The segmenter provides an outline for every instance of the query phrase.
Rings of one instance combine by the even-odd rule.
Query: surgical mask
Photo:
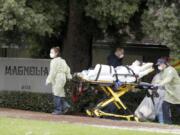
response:
[[[119,56],[119,58],[123,58],[125,56],[123,54]]]
[[[56,56],[56,54],[54,53],[50,53],[50,58],[55,58]]]
[[[163,69],[163,67],[159,66],[158,65],[158,70],[162,71]]]

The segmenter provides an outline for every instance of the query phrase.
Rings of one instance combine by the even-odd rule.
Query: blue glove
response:
[[[119,81],[116,81],[115,84],[115,89],[118,89],[123,83]]]

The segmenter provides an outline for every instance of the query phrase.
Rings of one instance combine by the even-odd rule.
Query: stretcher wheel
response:
[[[87,115],[92,117],[96,117],[100,118],[101,116],[100,112],[98,111],[100,110],[93,109],[91,110],[87,109],[86,111]]]
[[[96,109],[92,112],[94,112],[94,116],[98,117],[102,116],[100,114],[100,111],[97,109]]]
[[[139,118],[135,116],[134,115],[134,120],[137,122],[139,122]]]
[[[88,109],[87,108],[86,112],[88,116],[93,116],[93,112]]]

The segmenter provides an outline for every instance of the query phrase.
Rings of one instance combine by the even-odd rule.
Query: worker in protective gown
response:
[[[160,74],[160,81],[155,84],[160,87],[164,87],[165,89],[165,95],[164,100],[162,106],[163,115],[163,119],[165,124],[170,124],[172,123],[171,107],[176,107],[177,111],[177,113],[179,112],[180,114],[180,78],[177,72],[173,67],[168,64],[168,60],[165,58],[160,58],[159,60],[158,58],[157,64],[158,68],[160,71],[159,76]]]
[[[70,69],[65,60],[60,57],[60,48],[58,47],[52,47],[50,51],[50,58],[52,58],[51,62],[50,63],[50,69],[49,74],[46,80],[46,85],[48,84],[52,84],[52,92],[54,96],[54,112],[51,114],[58,115],[59,115],[66,111],[66,110],[68,106],[66,101],[65,100],[65,92],[64,88],[67,79],[71,79],[72,77],[71,72],[70,74]]]

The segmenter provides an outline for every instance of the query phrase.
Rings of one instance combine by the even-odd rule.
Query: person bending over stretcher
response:
[[[172,124],[172,120],[171,107],[173,107],[177,109],[177,113],[179,116],[180,110],[180,78],[177,72],[173,67],[169,65],[168,60],[169,59],[165,58],[162,57],[157,60],[157,65],[160,72],[159,74],[161,79],[156,84],[156,86],[163,87],[164,87],[165,91],[165,95],[164,100],[162,105],[163,117],[163,122],[166,124]]]
[[[80,77],[83,79],[91,81],[104,81],[113,82],[118,79],[119,81],[123,82],[127,82],[129,83],[134,82],[138,79],[139,79],[148,74],[154,70],[153,67],[153,63],[142,63],[137,60],[136,60],[129,66],[118,66],[115,68],[111,67],[113,66],[97,64],[94,69],[90,70],[84,70],[76,75]]]

